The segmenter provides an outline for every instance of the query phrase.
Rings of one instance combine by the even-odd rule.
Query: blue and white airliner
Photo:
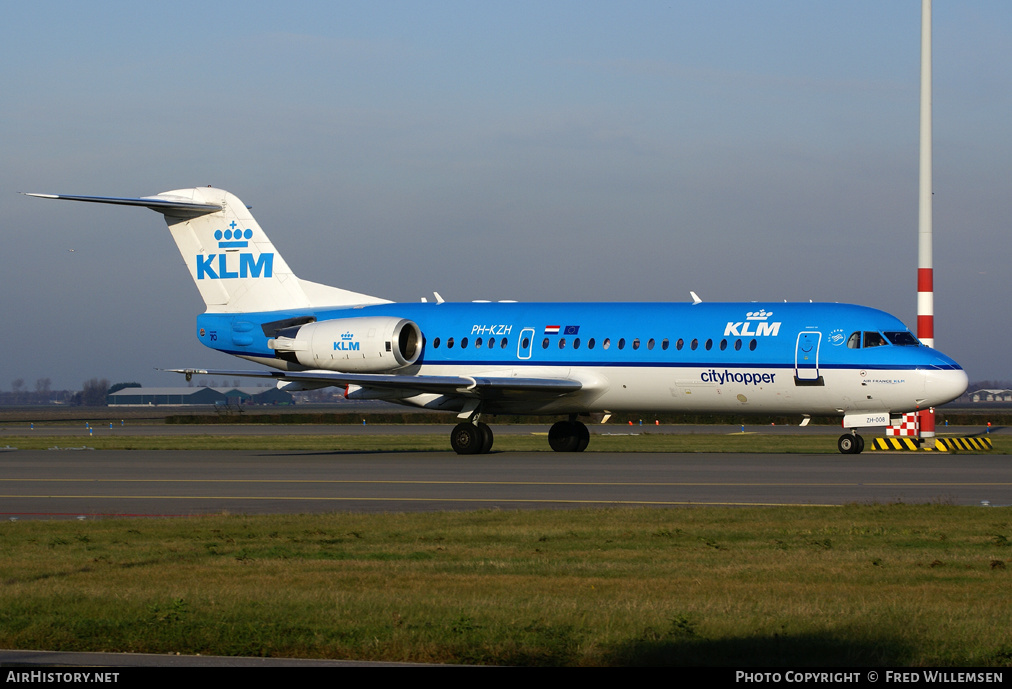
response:
[[[583,451],[590,437],[580,415],[630,411],[841,415],[846,431],[837,442],[841,453],[860,453],[864,444],[856,428],[889,425],[892,416],[949,402],[965,392],[968,376],[954,360],[918,342],[899,319],[876,309],[835,303],[701,303],[638,303],[397,303],[297,278],[239,198],[212,187],[169,191],[151,197],[127,198],[29,194],[45,198],[146,207],[162,214],[207,308],[196,322],[196,336],[205,346],[271,368],[263,371],[183,369],[179,373],[273,378],[280,388],[293,391],[339,385],[348,399],[375,399],[457,414],[459,421],[449,437],[453,449],[460,454],[487,453],[493,445],[493,432],[481,418],[497,414],[556,414],[567,417],[551,426],[548,443],[556,451]]]

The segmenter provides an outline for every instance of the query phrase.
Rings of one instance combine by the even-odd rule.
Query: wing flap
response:
[[[185,374],[189,380],[193,375],[210,375],[230,377],[248,377],[274,379],[279,381],[336,386],[357,385],[363,388],[379,390],[400,390],[427,393],[457,395],[482,399],[500,399],[508,397],[557,397],[580,391],[584,386],[578,381],[570,379],[505,377],[361,374],[326,371],[269,371],[186,369],[167,369],[171,372]]]

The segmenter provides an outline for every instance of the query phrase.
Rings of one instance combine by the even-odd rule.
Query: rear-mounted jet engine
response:
[[[282,329],[267,345],[274,349],[278,358],[310,368],[347,372],[388,372],[414,364],[420,356],[422,348],[422,336],[419,327],[410,320],[386,317],[338,318]]]

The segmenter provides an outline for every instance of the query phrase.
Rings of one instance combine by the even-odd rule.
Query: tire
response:
[[[480,422],[476,425],[481,432],[483,438],[481,446],[479,450],[479,454],[486,454],[490,452],[494,441],[494,435],[491,428],[487,424]]]
[[[574,451],[579,452],[583,452],[588,446],[590,439],[590,434],[586,425],[581,422],[573,422],[576,427],[578,440],[577,445]]]
[[[865,441],[863,437],[859,435],[856,436],[857,442],[857,448],[854,454],[858,454],[862,453],[865,447]]]
[[[484,441],[485,436],[476,425],[467,422],[457,424],[451,433],[450,440],[452,449],[458,454],[464,455],[469,454],[475,454],[481,451]]]
[[[853,434],[844,434],[839,437],[838,442],[838,448],[841,453],[846,454],[856,454],[858,451],[858,441],[855,439],[860,437]]]
[[[549,435],[549,443],[551,448],[557,452],[572,452],[576,451],[579,444],[579,439],[575,423],[567,421],[559,421],[550,428]]]

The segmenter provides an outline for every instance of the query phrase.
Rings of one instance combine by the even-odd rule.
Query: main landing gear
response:
[[[451,433],[450,439],[453,450],[458,454],[485,454],[491,450],[494,438],[491,428],[483,422],[474,422],[466,421],[458,424]]]
[[[491,451],[494,439],[492,429],[485,423],[472,420],[457,424],[451,433],[450,438],[452,449],[458,454],[485,454]],[[555,452],[583,452],[589,444],[590,434],[587,426],[573,418],[559,422],[552,426],[549,432],[549,444]]]
[[[587,426],[571,417],[569,420],[556,422],[549,431],[549,443],[552,449],[557,452],[583,452],[589,444],[590,436]]]
[[[845,433],[838,438],[838,448],[841,453],[846,454],[858,454],[862,452],[865,444],[863,437],[855,433]]]

